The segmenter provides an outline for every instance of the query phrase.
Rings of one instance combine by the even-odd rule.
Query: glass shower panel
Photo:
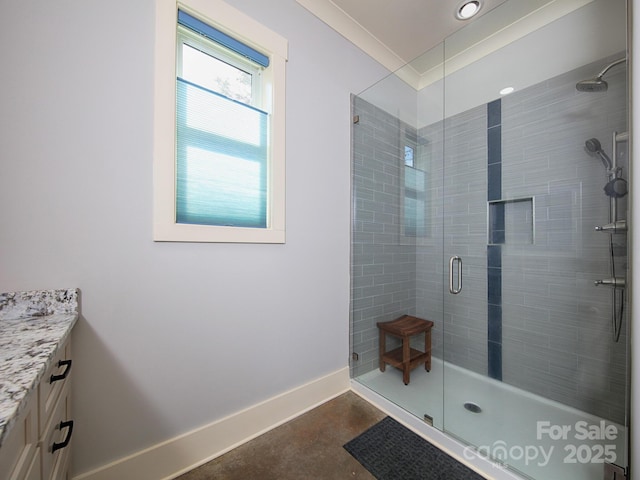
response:
[[[440,45],[352,98],[352,223],[351,274],[352,282],[351,303],[351,373],[353,378],[417,416],[442,427],[442,302],[443,288],[441,263],[442,255],[442,164],[443,130],[441,121],[443,104],[442,81],[443,49]],[[430,371],[420,368],[412,369],[409,385],[403,385],[402,372],[389,366],[383,375],[380,369],[379,334],[377,323],[393,320],[403,315],[410,315],[434,321],[432,336],[432,365]],[[430,70],[430,86],[419,91],[419,69]],[[412,348],[424,351],[424,335],[419,335],[412,339]],[[400,346],[397,338],[387,336],[387,350]],[[417,124],[431,118],[432,127],[418,131]],[[427,101],[420,104],[418,95]]]
[[[498,24],[524,2],[511,0],[445,41],[444,195],[443,271],[452,256],[462,257],[463,289],[457,296],[444,292],[444,431],[468,444],[468,453],[488,456],[533,478],[603,479],[605,462],[627,466],[625,445],[627,354],[625,278],[626,274],[626,192],[628,175],[626,62],[616,62],[626,56],[626,1],[597,0],[580,7],[569,1],[554,21],[536,24],[534,16],[519,26],[528,30],[493,50],[480,52],[474,62],[461,62],[461,56],[473,57],[475,47],[463,51],[464,39],[487,24]],[[613,64],[606,74],[607,90],[591,81],[589,91],[575,86]],[[497,92],[506,87],[515,87],[514,93],[502,96]]]

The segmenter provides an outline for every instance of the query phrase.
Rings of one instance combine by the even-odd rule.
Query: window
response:
[[[405,166],[410,167],[414,167],[414,148],[410,146],[406,145],[405,144],[404,151],[405,151],[404,156],[404,160]]]
[[[284,243],[284,67],[287,45],[286,41],[260,24],[222,2],[191,0],[177,5],[169,0],[157,0],[156,103],[159,112],[156,116],[154,166],[154,239],[160,241]],[[167,36],[174,42],[170,50]]]
[[[404,187],[403,191],[404,197],[403,213],[404,219],[404,235],[408,237],[424,237],[427,233],[427,174],[424,170],[420,168],[420,159],[416,157],[416,142],[415,135],[410,135],[409,132],[405,132],[404,159]]]
[[[426,233],[426,194],[426,175],[424,171],[410,166],[405,166],[404,178],[405,182],[404,189],[404,232],[406,236],[424,236]]]

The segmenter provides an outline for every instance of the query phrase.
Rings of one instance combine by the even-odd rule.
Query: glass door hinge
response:
[[[628,480],[626,469],[614,464],[604,463],[604,480]]]

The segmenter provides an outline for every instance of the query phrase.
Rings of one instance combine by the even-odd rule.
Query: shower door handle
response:
[[[449,292],[452,294],[459,294],[462,289],[462,258],[456,255],[451,257],[449,261]],[[457,285],[458,286],[454,287],[454,282],[453,278],[455,273],[453,272],[455,262],[458,266]]]

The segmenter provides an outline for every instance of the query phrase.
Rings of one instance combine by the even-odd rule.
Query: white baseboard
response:
[[[328,375],[286,392],[225,418],[88,472],[74,476],[72,480],[169,480],[203,464],[252,439],[347,391],[350,390],[349,368],[345,367]]]

